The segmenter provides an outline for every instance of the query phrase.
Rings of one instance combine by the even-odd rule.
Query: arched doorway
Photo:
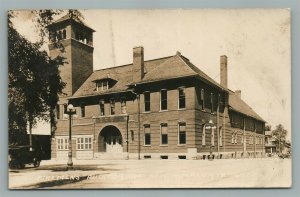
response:
[[[122,142],[122,140],[123,142],[121,133],[117,127],[110,125],[111,126],[107,126],[102,129],[98,137],[98,150],[99,152],[114,153],[119,153],[123,152]]]

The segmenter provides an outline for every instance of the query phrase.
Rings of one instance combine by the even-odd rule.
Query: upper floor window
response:
[[[96,91],[101,91],[109,89],[109,84],[108,80],[104,80],[106,81],[100,81],[96,82]]]
[[[83,103],[82,102],[80,106],[81,112],[81,117],[85,117],[85,104]]]
[[[131,141],[134,141],[134,131],[132,130],[130,131],[131,135]]]
[[[214,107],[214,93],[211,93],[210,101],[211,105],[210,104],[211,108],[211,113],[213,113]]]
[[[179,127],[178,130],[178,134],[179,138],[178,140],[179,144],[186,144],[186,123],[179,123],[178,126]]]
[[[179,109],[182,109],[186,107],[186,102],[185,93],[185,89],[186,88],[182,87],[178,89],[179,99],[178,101],[179,105]]]
[[[203,111],[205,109],[204,102],[204,89],[201,89],[200,98],[200,106]]]
[[[223,131],[222,127],[220,128],[219,129],[219,146],[223,146]]]
[[[168,124],[166,123],[162,123],[161,126],[161,145],[167,145],[168,143]]]
[[[144,124],[144,144],[147,145],[151,145],[151,137],[150,128],[150,124],[146,124],[145,126]]]
[[[66,39],[66,30],[63,30],[62,34],[62,38],[65,39]]]
[[[114,115],[115,113],[115,101],[116,100],[112,99],[110,101],[110,111],[111,113],[109,114]]]
[[[126,114],[127,113],[126,110],[126,101],[124,97],[122,97],[120,103],[121,101],[121,112],[122,114]]]
[[[151,107],[150,102],[150,92],[146,91],[148,92],[144,92],[144,106],[145,104],[144,108],[145,107],[144,111],[147,112],[151,110],[150,105]]]
[[[167,104],[168,106],[167,99],[167,91],[168,90],[164,89],[160,91],[160,110],[167,110]]]
[[[56,108],[56,118],[59,119],[60,119],[60,105],[57,105]]]
[[[100,100],[99,103],[100,112],[100,116],[104,116],[105,114],[105,101],[104,100]]]

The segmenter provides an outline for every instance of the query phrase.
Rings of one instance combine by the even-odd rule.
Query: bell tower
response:
[[[63,81],[66,85],[63,91],[66,95],[62,97],[68,97],[73,95],[84,82],[93,72],[93,34],[94,30],[83,23],[80,19],[72,17],[68,14],[53,23],[48,26],[50,44],[48,45],[51,59],[60,55],[64,57],[65,61],[64,65],[60,67],[60,74]],[[58,46],[63,46],[65,52],[61,52]]]

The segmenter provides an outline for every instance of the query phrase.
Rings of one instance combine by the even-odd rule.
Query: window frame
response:
[[[151,96],[150,91],[146,91],[143,93],[144,97],[144,112],[151,112]],[[148,93],[149,97],[149,100],[146,100],[146,96]]]
[[[121,114],[127,114],[126,99],[125,97],[121,97],[120,101],[121,105]]]
[[[151,146],[151,128],[150,124],[145,124],[144,127],[144,146]],[[145,143],[147,142],[146,137],[147,135],[149,138],[149,143]],[[146,128],[149,128],[149,131],[146,131]]]
[[[83,150],[81,151],[87,150],[85,151],[93,150],[93,143],[92,143],[93,141],[91,136],[84,136],[82,137],[77,137],[76,140],[76,150]]]
[[[112,98],[110,100],[110,114],[111,116],[116,115],[115,106],[115,100],[116,99]]]
[[[160,92],[160,111],[168,111],[168,93],[167,89],[161,89]],[[162,92],[163,92],[165,91],[166,99],[162,100],[162,95],[163,97]],[[166,109],[162,109],[162,108],[164,104],[166,105]],[[166,103],[163,103],[164,102]]]
[[[99,102],[99,109],[100,113],[98,114],[102,117],[103,116],[105,116],[105,103],[104,99],[101,99]]]
[[[64,137],[57,137],[56,140],[56,147],[58,151],[67,151],[68,149],[69,142],[69,138],[66,136]]]
[[[178,125],[178,145],[186,145],[187,143],[185,142],[187,142],[186,127],[186,122],[179,122]],[[181,143],[181,132],[184,133],[184,143]],[[184,131],[182,131],[180,130],[181,126],[184,126],[185,127]]]
[[[85,105],[86,107],[85,103],[81,103],[80,106],[80,116],[81,118],[85,118],[86,116],[85,109]]]
[[[166,123],[161,123],[160,126],[160,146],[168,146],[169,141],[168,140],[168,124]],[[164,133],[163,135],[162,130],[163,127],[166,127],[166,134]],[[165,144],[164,140],[163,142],[164,138],[163,136],[167,137],[165,138],[166,142]]]
[[[179,87],[178,90],[178,109],[186,109],[186,93],[185,92],[186,88],[183,86],[181,87]],[[184,107],[181,107],[181,102],[182,100],[180,99],[183,99]],[[180,95],[180,91],[182,90],[183,92],[183,96]]]

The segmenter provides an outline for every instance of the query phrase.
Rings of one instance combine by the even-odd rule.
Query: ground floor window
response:
[[[167,130],[168,126],[166,123],[162,123],[161,126],[161,144],[163,145],[167,145],[168,143],[168,134]]]
[[[77,138],[77,149],[80,150],[91,150],[92,148],[92,138],[90,137],[81,137]]]
[[[150,126],[151,125],[148,124],[144,125],[144,144],[147,145],[151,145],[151,139]]]
[[[68,150],[68,143],[69,141],[67,137],[63,137],[65,138],[57,138],[57,149],[60,150]]]
[[[179,130],[178,128],[179,132],[178,130],[179,136],[179,144],[186,144],[186,123],[179,123]]]

